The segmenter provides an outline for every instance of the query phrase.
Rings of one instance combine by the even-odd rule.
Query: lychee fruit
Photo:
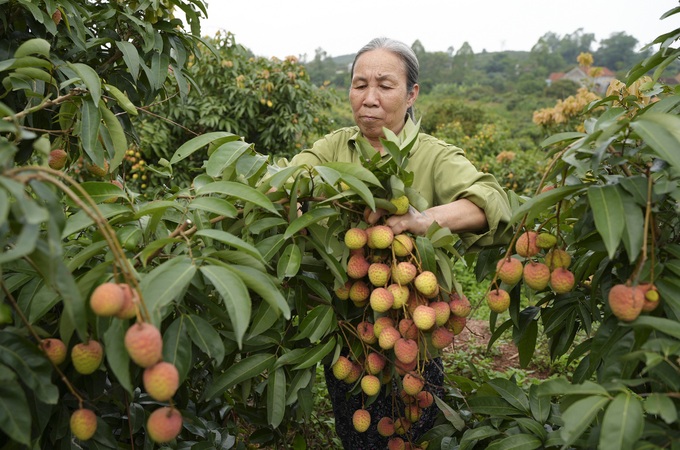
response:
[[[355,254],[350,257],[347,263],[347,275],[351,278],[356,279],[360,279],[366,276],[368,272],[370,265],[364,256]]]
[[[78,439],[84,441],[88,440],[93,437],[97,429],[97,418],[95,414],[91,409],[81,408],[74,411],[71,415],[69,423],[70,429],[73,435]]]
[[[344,240],[345,244],[349,249],[354,250],[362,248],[366,245],[368,237],[367,233],[364,229],[358,228],[351,228],[345,233]]]
[[[409,364],[416,360],[418,356],[418,345],[415,340],[403,338],[399,338],[395,343],[393,348],[396,358],[403,363]]]
[[[146,368],[155,364],[162,359],[162,351],[163,345],[161,333],[154,325],[146,322],[137,322],[127,329],[124,339],[124,344],[127,351],[133,361],[141,367]]]
[[[362,280],[356,280],[352,285],[349,292],[349,297],[351,301],[355,303],[355,305],[360,306],[369,299],[370,293],[370,289],[367,283]]]
[[[386,437],[392,436],[395,432],[394,422],[392,418],[388,417],[383,417],[378,421],[377,426],[377,431],[381,436]]]
[[[413,239],[409,236],[405,234],[400,234],[395,236],[391,246],[395,256],[400,257],[406,257],[413,253],[414,245]]]
[[[404,416],[409,422],[414,423],[420,419],[422,412],[421,408],[417,404],[414,403],[404,406]]]
[[[174,396],[179,386],[179,374],[177,368],[169,362],[161,361],[154,365],[146,368],[143,373],[143,384],[146,391],[152,398],[158,401],[168,401]]]
[[[366,356],[365,367],[367,372],[373,375],[379,374],[384,368],[386,364],[385,356],[380,353],[376,352],[371,352]]]
[[[432,302],[428,305],[435,310],[435,324],[438,326],[442,326],[446,324],[451,314],[450,306],[447,302],[441,301],[436,301]]]
[[[423,390],[416,395],[416,402],[419,407],[423,409],[430,407],[434,402],[434,397],[432,393],[425,390]]]
[[[169,442],[176,438],[181,432],[183,422],[181,414],[176,408],[165,406],[157,409],[152,412],[149,417],[146,426],[147,432],[151,440],[157,443],[164,443]]]
[[[519,282],[522,277],[523,271],[523,266],[520,260],[510,257],[499,260],[496,266],[497,275],[500,280],[510,286],[512,286]]]
[[[614,315],[620,320],[627,322],[635,320],[640,314],[644,305],[645,297],[643,291],[636,287],[628,286],[624,284],[617,284],[611,288],[608,294],[608,303]]]
[[[423,389],[424,385],[424,380],[421,375],[414,372],[409,372],[404,375],[402,379],[402,385],[405,392],[410,395],[415,396]]]
[[[536,240],[536,247],[543,249],[549,249],[555,246],[557,242],[557,237],[550,233],[546,232],[542,232],[537,235]]]
[[[416,326],[420,330],[428,330],[432,328],[435,324],[436,320],[436,312],[432,307],[424,305],[419,305],[414,310],[412,318]]]
[[[414,286],[421,294],[427,298],[433,298],[437,296],[439,292],[439,287],[436,275],[430,271],[424,271],[418,274],[414,280]]]
[[[351,280],[349,280],[342,285],[336,288],[335,288],[334,292],[337,298],[341,300],[348,300],[349,298],[350,293],[350,289],[353,283]]]
[[[402,337],[409,339],[417,339],[418,335],[418,329],[412,319],[408,318],[404,318],[399,321],[398,325],[398,329]]]
[[[417,269],[415,265],[410,262],[404,261],[392,267],[392,281],[397,284],[402,286],[409,283],[416,277],[417,273]]]
[[[417,368],[418,360],[414,360],[413,362],[407,364],[402,362],[395,358],[394,362],[394,367],[396,371],[400,376],[404,376],[405,374],[413,371]]]
[[[370,322],[366,321],[362,321],[357,324],[357,332],[360,339],[364,342],[368,344],[373,344],[377,342],[377,339],[374,333],[374,325]]]
[[[654,310],[659,306],[660,302],[660,298],[657,288],[652,284],[647,283],[638,285],[638,289],[641,289],[645,297],[645,300],[642,308],[642,312],[650,312]]]
[[[534,231],[526,231],[519,236],[517,240],[515,245],[515,249],[518,254],[523,257],[530,257],[534,256],[539,253],[540,249],[536,244],[537,233]]]
[[[432,331],[431,336],[432,346],[437,349],[443,349],[449,346],[453,341],[454,337],[454,333],[447,328],[443,327],[438,327]]]
[[[124,297],[124,301],[122,306],[116,315],[117,318],[124,319],[130,319],[136,317],[136,304],[138,301],[138,295],[136,291],[131,288],[128,284],[122,283],[118,283],[123,292]]]
[[[391,309],[394,302],[394,298],[391,292],[385,288],[381,287],[378,287],[371,292],[369,301],[372,309],[379,313],[385,312]]]
[[[56,338],[47,338],[41,340],[40,346],[43,351],[49,360],[55,365],[59,365],[65,361],[67,354],[67,349],[65,344],[60,339]]]
[[[360,433],[366,432],[370,426],[371,420],[370,412],[365,409],[357,409],[353,414],[352,420],[354,429]]]
[[[390,199],[390,201],[396,208],[395,215],[403,215],[407,213],[410,205],[408,197],[406,195],[402,195],[402,196]]]
[[[491,311],[498,313],[502,313],[508,309],[510,304],[510,297],[507,291],[500,289],[494,289],[488,292],[486,297],[487,303]]]
[[[54,149],[49,153],[48,162],[49,167],[55,170],[60,170],[64,168],[66,164],[67,158],[67,153],[62,149]]]
[[[370,282],[373,286],[379,287],[383,287],[387,284],[390,279],[391,270],[389,265],[378,262],[370,264],[368,271],[368,278]]]
[[[97,177],[102,178],[106,176],[109,170],[109,163],[106,161],[104,161],[104,167],[101,167],[93,163],[86,163],[86,170],[93,175]]]
[[[572,290],[575,282],[573,273],[567,269],[560,267],[558,267],[551,272],[550,279],[550,285],[552,290],[557,294],[564,294]]]
[[[376,318],[373,327],[374,334],[377,339],[380,335],[383,329],[387,327],[394,327],[395,324],[393,319],[388,316],[383,316]]]
[[[392,309],[400,309],[407,303],[409,296],[410,292],[407,286],[401,286],[395,283],[390,284],[387,288],[392,294],[394,299]]]
[[[87,375],[93,373],[101,364],[103,357],[103,349],[100,343],[94,339],[90,339],[87,343],[79,343],[73,346],[71,350],[71,360],[76,371],[81,374]]]
[[[395,433],[401,435],[405,435],[410,429],[412,425],[410,421],[404,417],[399,417],[394,421],[395,425]]]
[[[567,251],[558,248],[554,248],[546,253],[545,258],[545,263],[551,271],[559,267],[566,268],[570,267],[571,261],[571,256]]]
[[[342,380],[347,384],[352,384],[356,382],[360,377],[362,373],[362,366],[355,362],[351,362],[352,366],[350,371],[349,374]]]
[[[90,305],[94,313],[99,316],[106,317],[114,316],[119,313],[123,306],[125,301],[125,294],[118,283],[111,282],[107,282],[101,284],[95,288],[90,297]]]
[[[385,327],[381,333],[378,339],[378,344],[383,350],[387,350],[392,349],[397,341],[401,336],[399,332],[396,328],[392,327]]]
[[[449,306],[452,314],[459,317],[467,317],[471,312],[471,304],[468,298],[464,295],[459,295],[455,293],[450,296]]]
[[[331,366],[332,372],[336,379],[340,380],[344,380],[349,374],[352,369],[353,365],[351,361],[345,356],[339,356],[335,363]]]
[[[367,396],[371,396],[376,395],[380,392],[381,384],[380,380],[376,376],[371,374],[366,374],[361,379],[361,389]]]
[[[366,230],[367,234],[367,244],[369,248],[376,249],[385,249],[391,246],[394,238],[394,234],[391,228],[385,225],[376,225],[371,227]]]
[[[393,437],[388,440],[388,450],[406,450],[405,443],[403,439],[399,437]]]
[[[458,316],[451,316],[447,324],[449,329],[453,332],[454,336],[460,334],[464,329],[466,325],[467,318]]]
[[[524,265],[523,274],[524,281],[527,286],[537,291],[541,291],[547,287],[550,280],[550,270],[546,264],[533,261],[531,261]]]

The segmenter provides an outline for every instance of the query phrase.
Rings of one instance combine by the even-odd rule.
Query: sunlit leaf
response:
[[[677,150],[680,145],[680,118],[675,115],[650,112],[639,116],[631,123],[631,127],[637,132],[654,151],[661,158],[673,166],[676,172],[680,172],[680,154]]]
[[[272,202],[266,195],[251,187],[242,183],[229,181],[217,181],[200,187],[197,191],[197,195],[206,195],[216,193],[230,197],[239,199],[247,203],[249,202],[261,207],[271,212],[276,213],[276,209]]]
[[[625,212],[621,196],[617,187],[612,185],[606,185],[604,186],[592,186],[588,188],[588,200],[593,212],[594,219],[597,230],[601,236],[607,249],[610,260],[616,251],[621,240],[624,228],[624,223],[622,219],[625,215]]]
[[[219,139],[225,139],[224,143],[230,140],[240,139],[239,137],[229,132],[211,132],[196,137],[186,142],[176,150],[170,160],[170,164],[175,164],[191,155],[196,151]]]
[[[564,440],[564,444],[568,446],[572,444],[583,434],[603,408],[609,403],[610,399],[604,396],[589,396],[576,401],[570,405],[567,410],[562,413],[562,418],[564,425],[561,431],[561,436]]]
[[[160,314],[160,310],[177,299],[182,295],[196,272],[196,266],[189,257],[183,256],[179,256],[166,262],[155,268],[144,277],[140,283],[140,287],[144,301],[148,310],[152,313]]]
[[[304,228],[312,224],[317,223],[325,219],[338,215],[340,213],[334,208],[315,208],[305,213],[296,219],[289,225],[284,234],[283,238],[288,239]]]
[[[642,436],[644,425],[643,409],[639,400],[629,392],[622,392],[616,396],[605,411],[600,432],[599,449],[604,450],[621,450],[632,449],[635,443]]]

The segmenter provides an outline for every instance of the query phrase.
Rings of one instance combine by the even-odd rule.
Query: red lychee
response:
[[[40,346],[43,351],[49,360],[56,365],[59,365],[65,361],[67,353],[67,349],[65,344],[60,339],[56,338],[47,338],[41,340]]]
[[[416,395],[416,401],[419,407],[423,409],[430,407],[434,402],[434,398],[433,394],[428,391],[423,390]]]
[[[106,176],[109,170],[109,165],[108,161],[104,161],[104,167],[101,167],[93,163],[86,163],[86,170],[93,175],[97,177],[102,178]]]
[[[375,319],[373,328],[374,334],[377,339],[380,335],[383,329],[387,327],[394,327],[394,321],[391,317],[387,316],[382,316]]]
[[[433,298],[437,296],[439,292],[439,288],[438,281],[436,276],[433,272],[429,271],[424,271],[418,274],[414,280],[414,286],[421,294],[427,298]]]
[[[64,168],[66,164],[67,158],[67,153],[62,149],[55,149],[50,152],[48,159],[48,166],[55,170],[60,170]]]
[[[385,356],[380,353],[376,352],[370,352],[366,357],[365,366],[367,372],[373,375],[377,375],[384,369],[386,362]]]
[[[161,333],[154,325],[146,322],[137,322],[128,328],[124,340],[125,347],[132,360],[141,367],[146,368],[155,364],[162,359],[162,351],[163,345]]]
[[[510,301],[510,297],[507,291],[500,289],[494,289],[488,292],[486,297],[487,303],[491,311],[498,313],[501,313],[505,311],[509,308]]]
[[[361,389],[367,396],[371,396],[376,395],[380,392],[381,384],[380,380],[375,375],[369,374],[365,374],[361,379]]]
[[[452,314],[459,317],[468,317],[471,312],[471,304],[468,298],[464,295],[461,296],[455,293],[450,296],[449,306]]]
[[[524,265],[523,276],[525,284],[533,290],[540,291],[546,288],[550,280],[550,270],[547,265],[539,262],[531,261]]]
[[[415,403],[404,406],[404,416],[409,422],[414,423],[420,419],[422,412],[421,408]]]
[[[435,324],[436,320],[436,312],[432,307],[424,305],[419,305],[414,310],[412,318],[418,329],[423,330],[428,330],[432,328]]]
[[[146,391],[152,398],[158,401],[168,401],[174,396],[179,386],[179,374],[177,369],[172,363],[162,361],[145,369],[143,373],[143,384]]]
[[[560,267],[558,267],[551,272],[550,279],[550,285],[553,291],[557,294],[564,294],[571,291],[573,289],[575,281],[573,273],[567,269]]]
[[[639,288],[622,284],[617,284],[610,289],[608,296],[608,303],[614,315],[620,320],[627,322],[635,320],[640,314],[644,305],[645,297],[643,291]]]
[[[341,300],[348,300],[349,298],[350,293],[350,289],[353,283],[350,279],[344,285],[337,287],[334,291],[337,298]]]
[[[539,253],[540,249],[537,247],[536,243],[537,233],[534,231],[526,231],[519,236],[517,240],[515,245],[515,249],[518,254],[523,257],[530,257],[534,256]]]
[[[392,248],[396,257],[404,257],[408,256],[413,253],[414,245],[413,239],[409,236],[405,234],[400,234],[395,236],[392,244]]]
[[[157,409],[152,412],[149,417],[146,426],[147,432],[151,440],[157,443],[164,443],[169,442],[176,438],[181,431],[183,422],[181,414],[176,408],[165,406]]]
[[[451,316],[447,324],[448,328],[453,332],[454,336],[460,334],[464,329],[466,325],[467,318],[458,316]]]
[[[350,371],[349,374],[342,380],[347,384],[352,384],[356,382],[360,377],[363,371],[362,367],[359,363],[355,362],[351,362],[352,366]]]
[[[371,292],[370,297],[370,304],[372,309],[377,312],[380,313],[386,312],[392,308],[394,301],[394,297],[391,292],[387,289],[382,287],[377,287]]]
[[[395,432],[394,422],[392,418],[388,417],[383,417],[378,421],[377,428],[378,433],[383,437],[387,437],[392,436]]]
[[[378,339],[378,345],[384,350],[388,350],[393,348],[397,340],[401,338],[399,331],[393,327],[385,327],[381,333]]]
[[[523,268],[521,261],[515,258],[509,257],[499,260],[496,266],[496,269],[498,277],[501,281],[511,286],[515,285],[522,278]]]
[[[408,318],[404,318],[399,321],[398,325],[398,329],[402,337],[409,339],[417,339],[418,335],[418,329],[412,319]]]
[[[435,310],[435,324],[438,326],[442,326],[446,324],[451,314],[450,306],[447,302],[441,301],[436,301],[432,302],[428,305]]]
[[[394,421],[395,425],[395,433],[401,435],[405,435],[410,429],[412,425],[410,421],[404,417],[399,417]]]
[[[121,308],[116,315],[117,318],[124,319],[130,319],[136,317],[136,304],[139,301],[137,292],[131,288],[128,284],[122,283],[118,283],[123,292],[124,298],[123,304]]]
[[[352,420],[354,428],[357,432],[362,433],[367,431],[370,426],[371,420],[370,412],[365,409],[359,409],[354,412]]]
[[[408,364],[412,363],[413,361],[417,359],[419,350],[418,345],[416,341],[411,339],[399,338],[395,343],[393,348],[396,358],[403,363]]]
[[[402,379],[402,385],[405,392],[410,395],[415,396],[423,389],[424,385],[424,380],[421,375],[414,372],[409,372],[404,375]]]
[[[437,349],[443,349],[449,346],[453,341],[454,337],[454,333],[448,329],[444,327],[438,327],[432,331],[431,336],[432,346]]]
[[[123,291],[118,283],[107,282],[101,284],[95,288],[90,297],[90,305],[94,313],[99,316],[106,317],[114,316],[120,312],[125,302],[125,292]]]
[[[347,274],[350,278],[355,279],[360,279],[366,276],[368,272],[370,265],[364,256],[360,255],[351,255],[347,263]]]
[[[406,450],[405,443],[403,439],[399,437],[393,437],[388,440],[388,450]]]
[[[370,293],[370,289],[367,284],[362,280],[358,280],[353,283],[350,289],[349,294],[349,299],[353,302],[358,306],[359,306],[369,299]]]
[[[103,349],[100,343],[94,339],[90,339],[87,343],[79,343],[73,346],[71,350],[71,359],[75,369],[78,373],[87,375],[93,373],[101,364],[103,357]]]
[[[397,284],[402,286],[409,283],[416,277],[417,273],[417,269],[415,265],[411,262],[403,261],[392,267],[392,281]]]
[[[345,234],[344,238],[344,242],[347,247],[352,250],[360,249],[366,245],[368,237],[366,232],[364,229],[356,228],[350,228]]]
[[[414,360],[413,362],[408,364],[404,363],[403,363],[397,359],[395,359],[394,363],[394,367],[396,371],[400,376],[404,376],[405,374],[413,371],[417,368],[418,360]]]
[[[93,437],[97,428],[97,418],[94,412],[89,409],[82,408],[74,411],[71,415],[69,423],[70,429],[72,433],[77,439],[85,441]]]
[[[368,247],[374,249],[385,249],[389,247],[392,243],[394,238],[394,234],[391,228],[385,225],[376,225],[371,227],[366,230],[368,235],[367,244]]]
[[[357,324],[357,332],[360,339],[364,342],[368,344],[373,344],[377,342],[377,339],[374,333],[374,325],[370,322],[366,321],[362,321]]]

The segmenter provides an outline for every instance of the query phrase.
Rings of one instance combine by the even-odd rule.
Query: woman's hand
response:
[[[395,235],[405,232],[409,232],[416,235],[424,235],[434,219],[428,216],[424,213],[419,212],[410,205],[408,212],[402,215],[390,215],[385,221],[385,225],[389,226]],[[379,208],[375,211],[371,211],[368,207],[364,214],[365,220],[369,225],[373,225],[384,216],[389,215],[388,211]]]

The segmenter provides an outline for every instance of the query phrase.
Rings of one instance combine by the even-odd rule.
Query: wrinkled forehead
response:
[[[385,49],[376,49],[365,52],[356,59],[352,76],[353,80],[358,78],[365,79],[373,78],[380,79],[390,78],[406,80],[406,66],[403,60],[395,53]]]

